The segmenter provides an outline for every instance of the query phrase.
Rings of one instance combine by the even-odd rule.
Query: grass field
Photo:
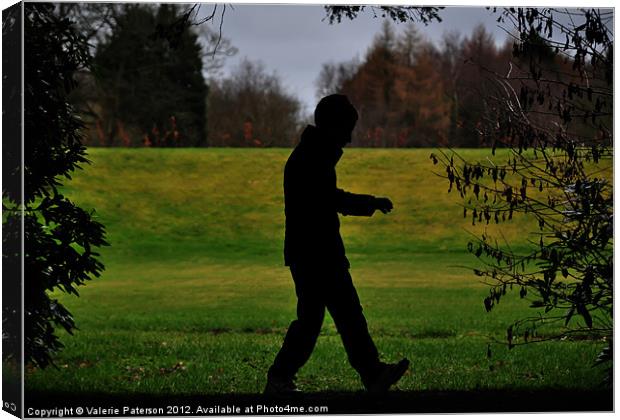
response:
[[[28,369],[25,388],[35,391],[202,394],[262,392],[266,372],[295,313],[295,295],[290,275],[282,260],[283,223],[282,170],[289,151],[281,149],[89,149],[93,163],[66,185],[65,193],[83,207],[96,209],[98,219],[106,225],[111,246],[102,250],[105,274],[80,289],[81,297],[60,297],[76,318],[79,329],[74,336],[60,334],[66,347],[57,357],[58,369]],[[508,298],[489,314],[482,303],[487,289],[465,266],[473,266],[476,260],[465,251],[469,237],[487,226],[474,226],[462,217],[456,194],[447,194],[447,183],[431,172],[442,170],[429,160],[430,150],[346,150],[338,169],[340,187],[350,191],[388,196],[394,203],[394,212],[369,218],[341,217],[342,232],[352,266],[352,272],[373,337],[385,361],[408,357],[413,365],[397,389],[410,391],[596,388],[601,372],[590,367],[602,343],[585,340],[541,343],[511,349],[492,341],[504,338],[506,325],[525,314],[533,314],[526,299]],[[308,391],[357,391],[363,387],[349,364],[332,321],[328,316],[313,357],[298,375],[299,386]],[[536,228],[527,220],[521,219],[502,226],[502,234],[515,246],[527,247],[526,234]],[[484,157],[488,151],[462,150],[466,157]]]

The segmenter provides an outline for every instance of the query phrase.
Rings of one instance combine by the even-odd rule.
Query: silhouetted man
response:
[[[377,350],[369,334],[358,296],[348,270],[350,266],[339,231],[339,213],[346,215],[370,216],[377,210],[387,213],[393,208],[390,199],[349,193],[337,188],[335,167],[343,152],[342,148],[349,142],[358,117],[357,112],[345,95],[330,95],[321,100],[315,110],[315,126],[307,125],[299,143],[290,156],[284,169],[284,187],[286,224],[284,254],[286,265],[290,267],[297,296],[297,319],[290,324],[281,349],[268,372],[266,394],[298,391],[294,382],[295,375],[310,357],[321,329],[326,307],[330,312],[340,334],[350,362],[359,374],[366,389],[370,391],[386,390],[400,379],[410,364],[405,358],[395,365],[380,362]]]

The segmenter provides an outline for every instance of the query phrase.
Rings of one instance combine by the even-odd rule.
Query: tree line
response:
[[[357,58],[347,62],[324,64],[317,82],[319,96],[337,92],[347,94],[360,111],[361,117],[352,145],[366,147],[492,147],[495,143],[482,133],[496,92],[496,78],[505,77],[507,81],[505,88],[515,90],[527,103],[527,107],[543,107],[543,101],[529,93],[536,91],[537,80],[528,80],[532,60],[542,57],[551,70],[544,76],[556,82],[548,85],[550,94],[557,94],[564,86],[578,84],[581,77],[573,57],[555,54],[552,46],[534,32],[526,44],[521,39],[509,39],[501,46],[497,46],[491,34],[481,25],[477,26],[469,36],[464,37],[454,31],[444,35],[438,47],[420,35],[414,23],[409,23],[399,35],[387,19],[362,61]],[[536,118],[544,118],[549,123],[560,123],[563,117],[550,108],[545,114],[537,113]],[[584,135],[592,134],[592,125],[576,119],[572,125]]]
[[[294,145],[310,116],[303,114],[300,101],[283,87],[277,74],[268,72],[262,64],[245,59],[226,78],[221,73],[225,60],[238,52],[231,42],[205,25],[197,25],[194,9],[172,4],[81,5],[66,6],[62,12],[73,16],[83,35],[92,38],[93,70],[80,76],[80,87],[72,96],[86,123],[86,144],[97,146],[159,147],[288,147]],[[324,64],[316,81],[318,98],[331,93],[345,93],[358,108],[361,116],[352,145],[360,147],[491,147],[482,131],[497,75],[509,75],[509,85],[536,106],[536,98],[528,97],[528,85],[521,83],[528,72],[529,60],[536,55],[547,55],[553,64],[558,89],[579,79],[573,58],[554,55],[543,39],[517,54],[522,42],[510,39],[499,47],[484,26],[477,26],[468,37],[455,32],[446,33],[436,46],[421,34],[413,22],[408,22],[400,32],[386,19],[365,55],[348,61]],[[551,120],[558,119],[555,112],[549,111]],[[577,128],[590,134],[591,129]]]
[[[298,132],[301,106],[298,100],[284,90],[278,77],[267,72],[261,63],[244,60],[229,77],[222,77],[221,70],[227,58],[236,54],[237,50],[228,40],[199,20],[195,6],[190,7],[171,4],[70,4],[58,5],[58,14],[72,19],[81,34],[91,46],[92,65],[78,74],[79,88],[72,92],[72,101],[79,111],[85,123],[85,144],[95,146],[120,147],[288,146],[292,144]]]

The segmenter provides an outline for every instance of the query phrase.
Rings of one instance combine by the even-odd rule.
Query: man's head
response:
[[[316,126],[321,130],[329,134],[340,147],[342,147],[351,141],[352,132],[358,119],[358,113],[351,103],[345,95],[334,94],[325,97],[320,100],[315,110],[314,117]]]

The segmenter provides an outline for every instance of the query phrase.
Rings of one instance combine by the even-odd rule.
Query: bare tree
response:
[[[268,74],[262,64],[244,59],[230,77],[220,80],[211,79],[208,103],[208,128],[209,146],[251,146],[256,147],[291,146],[296,140],[298,136],[301,105],[298,100],[284,90],[276,74]]]
[[[320,72],[315,83],[317,90],[317,100],[328,95],[342,92],[343,87],[346,82],[352,79],[358,70],[361,64],[360,60],[357,57],[349,61],[340,63],[331,62],[323,64]]]

